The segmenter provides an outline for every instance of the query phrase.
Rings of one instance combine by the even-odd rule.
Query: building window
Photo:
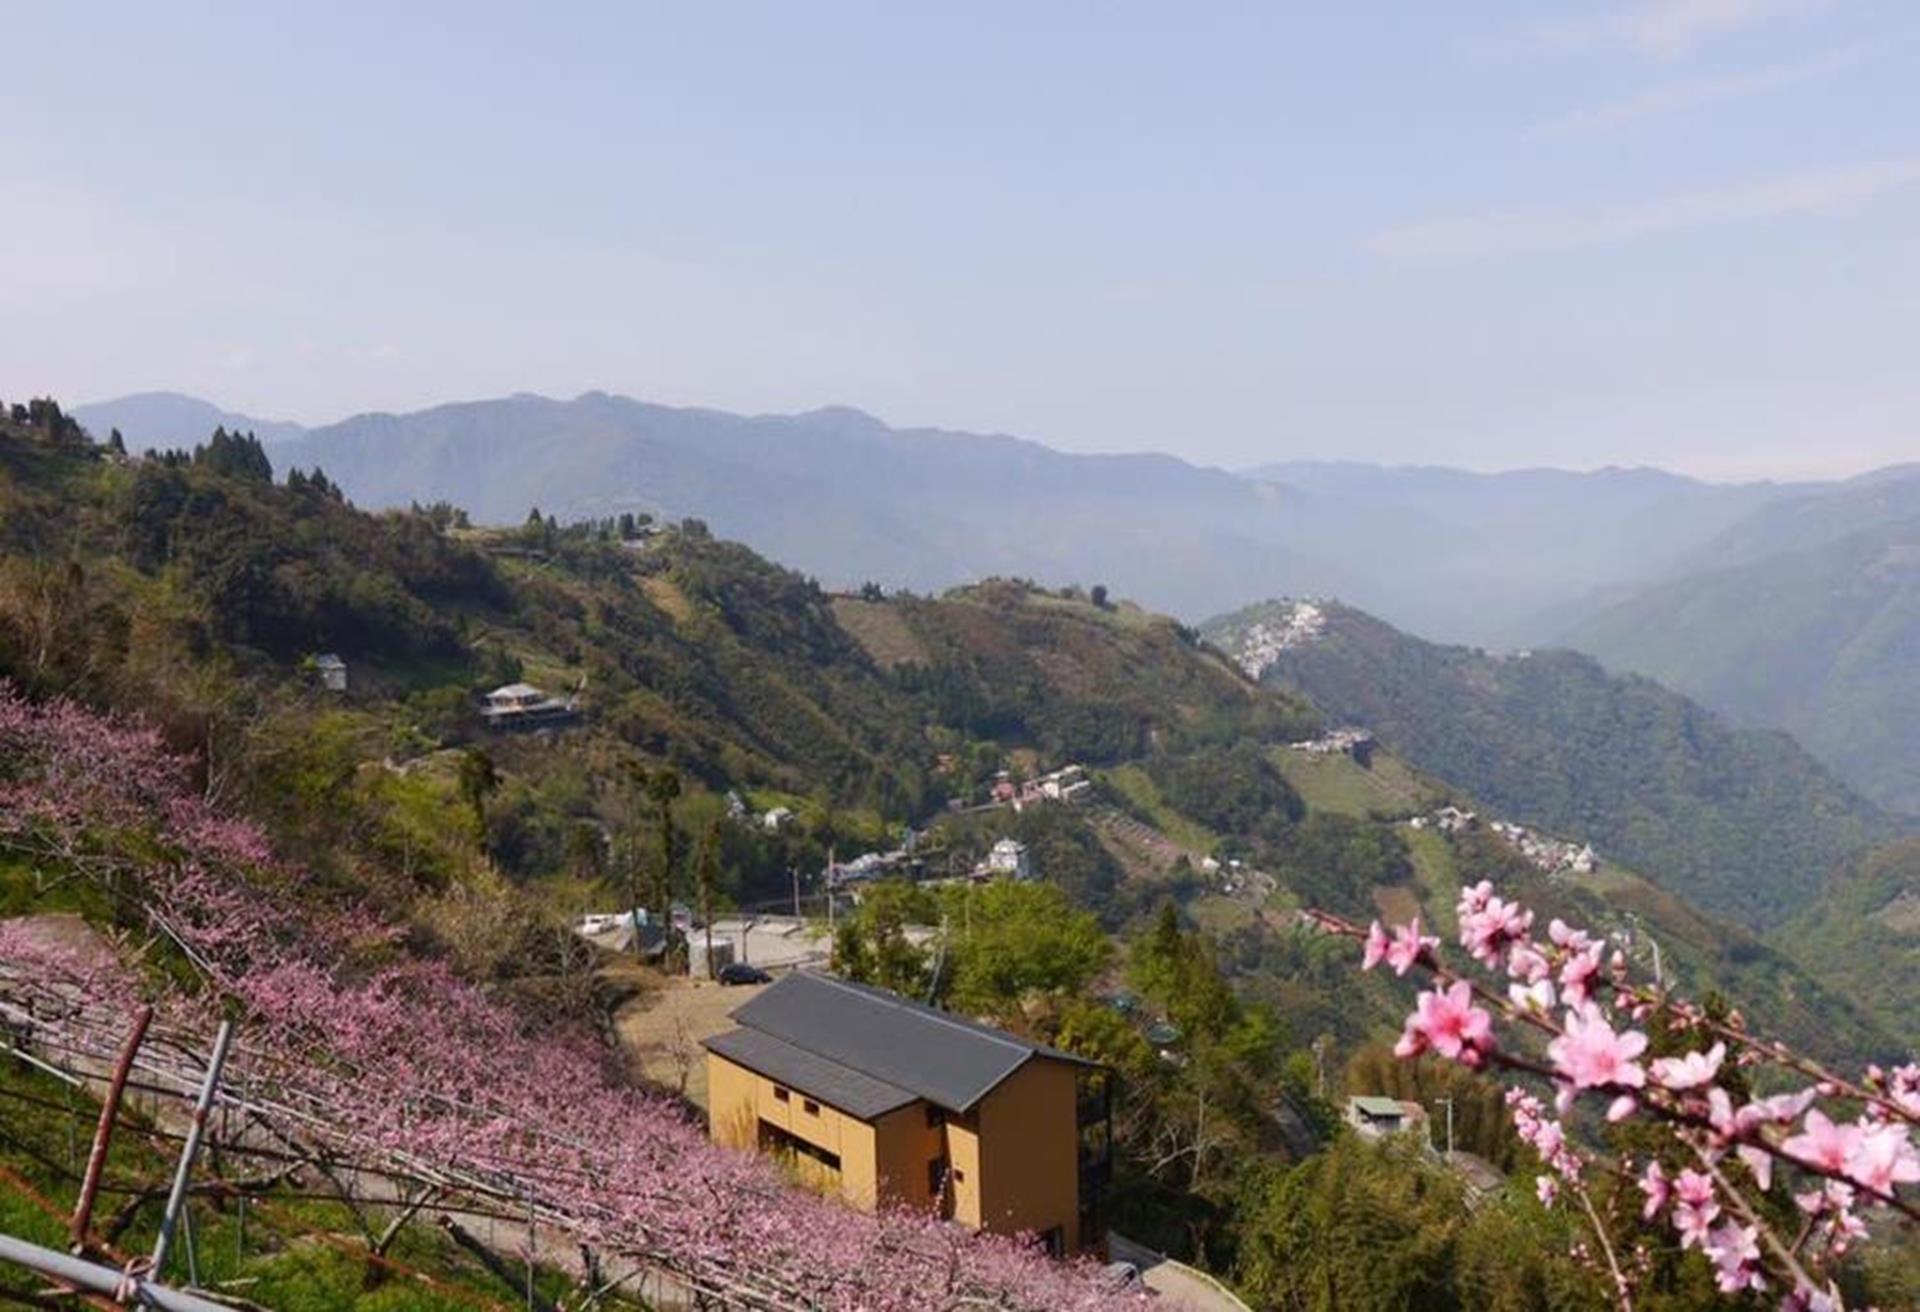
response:
[[[806,1114],[818,1116],[820,1109],[819,1104],[812,1099],[803,1100],[803,1109]]]
[[[784,1154],[813,1161],[833,1172],[841,1171],[841,1159],[838,1155],[796,1136],[777,1126],[763,1120],[758,1123],[760,1151],[775,1154]]]
[[[1051,1256],[1057,1258],[1065,1255],[1063,1227],[1055,1225],[1041,1234],[1040,1240],[1046,1252]]]
[[[776,1101],[784,1103],[789,1101],[790,1095],[787,1089],[776,1085],[773,1092]]]
[[[945,1114],[943,1109],[935,1105],[928,1103],[925,1108],[926,1123],[929,1128],[938,1128],[945,1124]]]
[[[965,1183],[965,1178],[964,1171],[956,1167],[952,1172],[952,1178],[956,1184]]]
[[[943,1156],[930,1160],[928,1164],[928,1194],[932,1197],[938,1198],[945,1192],[948,1172],[948,1160]]]

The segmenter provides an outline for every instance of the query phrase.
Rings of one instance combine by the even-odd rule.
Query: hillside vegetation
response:
[[[1547,881],[1496,846],[1407,827],[1408,814],[1466,786],[1381,751],[1371,772],[1343,758],[1307,766],[1286,745],[1323,727],[1321,714],[1294,692],[1256,684],[1184,626],[1096,593],[1000,579],[942,595],[834,594],[693,522],[526,520],[516,529],[473,529],[446,504],[366,514],[311,469],[274,483],[267,449],[224,431],[191,452],[128,460],[41,404],[0,418],[0,672],[26,695],[7,704],[27,724],[60,696],[140,716],[186,757],[165,767],[176,787],[69,832],[120,861],[160,861],[144,884],[220,924],[238,897],[272,932],[215,935],[206,955],[235,963],[218,985],[284,1025],[339,1005],[359,1019],[309,1050],[353,1059],[409,1049],[406,1012],[373,1005],[400,981],[434,1018],[406,1069],[477,1093],[488,1052],[540,1073],[594,1053],[631,981],[567,931],[568,914],[633,904],[788,908],[797,870],[814,907],[825,861],[897,846],[910,825],[925,873],[965,872],[1002,836],[1028,843],[1038,884],[876,885],[836,922],[837,966],[1110,1062],[1119,1072],[1116,1226],[1233,1280],[1262,1306],[1295,1297],[1302,1275],[1438,1306],[1587,1307],[1559,1222],[1522,1187],[1465,1216],[1450,1172],[1338,1138],[1336,1105],[1345,1092],[1382,1092],[1381,1054],[1412,999],[1412,981],[1357,973],[1344,946],[1303,930],[1292,912],[1306,904],[1450,927],[1458,888],[1479,877],[1602,928],[1646,927],[1688,987],[1720,987],[1791,1040],[1838,1059],[1898,1052],[1902,1041],[1763,944],[1618,867],[1593,881]],[[100,897],[18,845],[0,853],[0,918],[62,910],[138,930],[150,900]],[[1524,1176],[1531,1170],[1481,1077],[1424,1063],[1392,1078],[1402,1095],[1457,1097],[1471,1150]],[[518,677],[579,698],[580,723],[554,734],[490,735],[477,716],[478,693]],[[565,1065],[639,1144],[670,1144],[710,1180],[733,1180],[649,1099]],[[889,1235],[797,1203],[780,1233],[831,1248],[805,1269],[824,1280]],[[1079,804],[991,808],[988,789],[1073,761],[1091,766],[1095,787]],[[541,1127],[591,1123],[538,1079],[502,1088]],[[1333,1242],[1342,1180],[1378,1214],[1366,1247]],[[283,994],[252,978],[291,947],[323,977]],[[708,1253],[711,1237],[669,1188],[664,1234]],[[1678,1308],[1708,1279],[1700,1260],[1675,1256],[1661,1282]],[[340,653],[352,672],[345,694],[320,688],[309,657]],[[392,1082],[341,1091],[377,1122],[367,1098],[411,1095]],[[272,844],[224,824],[243,813],[265,827]],[[165,855],[211,834],[235,848]],[[932,946],[908,939],[908,923],[943,926]],[[215,900],[185,868],[219,871]],[[783,826],[752,814],[778,804],[794,812]],[[81,761],[138,757],[82,745]],[[39,785],[16,765],[0,786]]]
[[[1263,678],[1314,700],[1331,718],[1367,725],[1416,766],[1459,787],[1503,815],[1592,843],[1617,861],[1656,873],[1666,887],[1709,910],[1756,927],[1775,925],[1808,905],[1838,861],[1895,831],[1896,826],[1782,734],[1734,728],[1715,714],[1647,679],[1611,675],[1588,657],[1556,649],[1502,657],[1420,641],[1352,608],[1328,604],[1326,633],[1279,653]],[[1273,611],[1257,607],[1208,623],[1203,632],[1226,651],[1240,651],[1249,627]]]
[[[1858,790],[1889,808],[1920,814],[1920,476],[1876,482],[1846,497],[1828,496],[1781,508],[1702,556],[1703,570],[1649,588],[1580,622],[1566,633],[1566,642],[1614,666],[1657,678],[1743,723],[1784,728]]]
[[[1555,631],[1550,617],[1602,590],[1653,578],[1744,515],[1804,489],[1770,484],[1715,485],[1651,469],[1477,473],[1444,469],[1294,462],[1228,474],[1163,455],[1075,455],[1015,437],[892,426],[848,406],[788,415],[745,416],[591,392],[567,400],[529,395],[459,402],[401,414],[361,414],[307,430],[250,421],[283,463],[325,466],[360,504],[379,509],[446,499],[486,523],[516,523],[533,503],[567,521],[635,512],[706,519],[715,531],[844,589],[866,581],[933,592],[998,574],[1034,577],[1052,587],[1099,584],[1190,621],[1280,590],[1342,595],[1414,632],[1456,642],[1541,641]],[[190,398],[143,396],[83,408],[82,418],[98,433],[118,423],[135,446],[176,444],[189,415],[234,427],[239,417]]]
[[[1920,839],[1910,838],[1855,858],[1836,871],[1813,904],[1781,927],[1772,938],[1801,961],[1819,963],[1823,978],[1871,1011],[1912,1046],[1920,1049]]]

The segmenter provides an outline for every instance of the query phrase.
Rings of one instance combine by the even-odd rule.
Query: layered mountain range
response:
[[[1667,683],[1745,725],[1788,729],[1852,786],[1888,808],[1920,810],[1920,553],[1920,467],[1896,467],[1842,483],[1713,483],[1650,469],[1472,471],[1294,460],[1231,473],[1160,455],[1075,455],[1015,437],[893,427],[852,408],[760,417],[664,406],[598,392],[564,400],[528,395],[445,405],[405,414],[365,414],[315,428],[252,419],[178,394],[149,393],[75,411],[97,433],[117,426],[132,446],[177,446],[216,423],[257,432],[281,469],[320,467],[360,505],[377,508],[447,500],[487,523],[520,523],[534,508],[563,521],[632,512],[670,519],[692,516],[831,585],[933,591],[995,575],[1107,588],[1192,623],[1273,596],[1336,596],[1426,639],[1496,648],[1565,644]]]

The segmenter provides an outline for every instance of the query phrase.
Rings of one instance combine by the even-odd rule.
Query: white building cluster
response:
[[[1511,822],[1495,821],[1489,824],[1490,830],[1502,838],[1536,868],[1547,874],[1556,874],[1565,872],[1594,873],[1599,867],[1599,858],[1590,844],[1577,844],[1548,837]]]
[[[1315,738],[1288,744],[1291,749],[1315,756],[1349,755],[1364,766],[1369,762],[1376,741],[1371,731],[1357,726],[1343,726],[1328,731]]]
[[[1485,826],[1537,869],[1549,875],[1571,872],[1589,874],[1599,870],[1601,861],[1591,844],[1578,844],[1553,838],[1510,821],[1492,820]],[[1428,815],[1414,817],[1407,823],[1414,829],[1433,829],[1450,835],[1478,829],[1480,821],[1476,813],[1447,805]]]
[[[1315,640],[1325,634],[1326,616],[1320,604],[1312,600],[1301,600],[1290,604],[1284,618],[1276,621],[1258,621],[1246,627],[1240,639],[1236,662],[1250,678],[1257,680],[1276,663],[1281,653]]]
[[[1068,764],[1056,770],[1017,784],[1008,771],[1001,771],[991,790],[991,803],[1008,806],[1017,811],[1036,805],[1080,802],[1090,791],[1093,783],[1087,778],[1085,768],[1077,764]]]

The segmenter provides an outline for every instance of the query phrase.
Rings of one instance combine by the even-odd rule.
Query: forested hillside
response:
[[[1920,475],[1879,477],[1856,488],[1777,505],[1699,553],[1699,569],[1638,593],[1579,622],[1564,639],[1615,667],[1649,674],[1745,724],[1784,728],[1862,793],[1892,809],[1920,814]]]
[[[1833,777],[1792,740],[1776,732],[1735,728],[1711,712],[1645,678],[1611,675],[1589,658],[1559,649],[1497,656],[1474,649],[1427,644],[1351,608],[1328,603],[1325,634],[1275,653],[1263,679],[1311,698],[1333,719],[1364,724],[1420,767],[1463,788],[1504,815],[1591,842],[1616,860],[1657,874],[1668,888],[1710,910],[1755,927],[1773,926],[1808,905],[1838,861],[1896,832],[1897,825]],[[1250,609],[1205,625],[1206,636],[1231,653],[1242,650],[1250,626],[1274,614],[1269,607]]]
[[[1479,835],[1446,836],[1405,823],[1462,783],[1379,752],[1370,768],[1289,748],[1327,723],[1301,696],[1252,681],[1186,627],[1105,595],[1002,579],[941,595],[830,592],[691,521],[660,525],[637,517],[476,530],[446,504],[366,514],[312,468],[274,479],[268,450],[221,430],[193,450],[137,460],[88,437],[47,402],[0,419],[0,674],[26,695],[11,714],[31,727],[58,696],[143,718],[178,752],[192,804],[258,820],[273,842],[203,857],[301,921],[389,926],[363,954],[314,956],[348,989],[368,970],[422,971],[491,1033],[604,1031],[630,984],[567,930],[570,914],[622,905],[781,906],[830,859],[897,847],[911,827],[922,874],[966,871],[1002,836],[1027,842],[1040,883],[875,887],[839,920],[838,967],[1111,1062],[1123,1073],[1115,1225],[1230,1278],[1261,1306],[1297,1298],[1303,1276],[1374,1291],[1382,1305],[1588,1307],[1561,1215],[1538,1206],[1494,1085],[1460,1068],[1384,1057],[1412,995],[1411,981],[1356,973],[1343,946],[1302,930],[1293,912],[1308,905],[1452,928],[1459,888],[1480,878],[1601,929],[1646,929],[1666,947],[1669,977],[1701,992],[1718,986],[1780,1033],[1838,1061],[1902,1051],[1898,1016],[1876,1021],[1765,946],[1622,868],[1592,879],[1549,881]],[[1494,1207],[1463,1212],[1453,1171],[1338,1136],[1336,1108],[1346,1092],[1457,1100],[1463,1145],[1523,1180]],[[93,900],[0,834],[0,917],[60,911],[137,924],[138,907]],[[493,735],[480,723],[478,695],[516,678],[577,699],[578,722],[557,733]],[[1091,793],[1075,804],[994,807],[991,791],[1072,762],[1089,767]],[[1670,1254],[1657,1278],[1678,1308],[1710,1281],[1703,1261]],[[1368,1200],[1370,1244],[1347,1245],[1336,1194]],[[349,688],[327,691],[311,659],[324,652],[346,660]],[[102,849],[132,861],[153,850],[137,825]],[[161,845],[225,831],[180,825],[166,804]],[[906,923],[944,926],[932,947],[907,940]]]
[[[463,506],[479,523],[515,523],[533,503],[567,521],[629,512],[705,519],[716,531],[841,588],[865,581],[932,592],[996,575],[1030,576],[1052,587],[1100,584],[1191,622],[1267,594],[1318,592],[1346,597],[1408,630],[1437,639],[1485,643],[1542,640],[1595,594],[1653,579],[1744,515],[1802,490],[1768,483],[1712,484],[1652,469],[1522,470],[1502,473],[1296,461],[1229,473],[1154,454],[1090,455],[1000,435],[898,427],[844,405],[791,415],[740,415],[591,392],[567,400],[523,394],[396,413],[361,414],[303,430],[257,425],[285,462],[324,465],[358,503],[376,509],[444,499]],[[253,423],[190,397],[143,395],[81,408],[82,418],[99,433],[119,423],[134,447],[178,445],[192,415],[231,427]],[[1369,550],[1349,549],[1353,533],[1364,532]]]
[[[1909,838],[1855,857],[1835,871],[1809,906],[1774,932],[1773,940],[1801,961],[1818,964],[1823,979],[1855,1000],[1920,1048],[1920,839]]]

